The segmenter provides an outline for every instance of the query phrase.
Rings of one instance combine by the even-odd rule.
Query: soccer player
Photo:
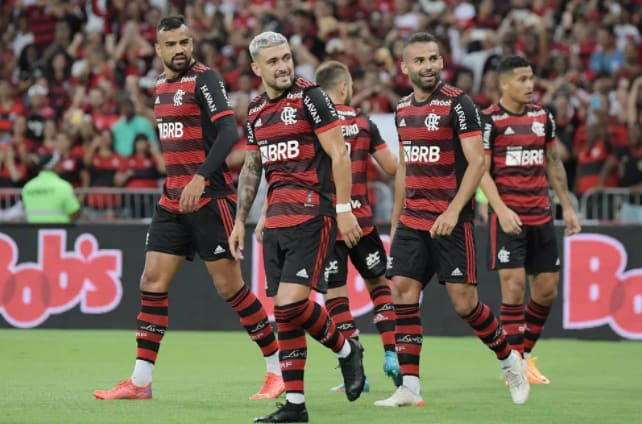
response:
[[[566,235],[576,234],[581,229],[575,212],[569,200],[565,170],[555,148],[555,121],[551,114],[540,105],[532,103],[534,85],[531,64],[523,57],[513,56],[500,61],[498,72],[502,94],[499,102],[482,111],[483,138],[487,171],[482,179],[481,187],[488,198],[492,211],[489,221],[490,243],[490,268],[498,270],[501,287],[502,301],[500,316],[510,347],[523,355],[529,382],[536,384],[549,384],[549,380],[538,369],[531,354],[533,347],[540,336],[554,300],[557,295],[557,284],[559,280],[559,259],[548,187],[550,183],[560,202],[566,227]],[[528,273],[530,284],[530,297],[524,308],[526,277]]]
[[[247,153],[239,179],[239,199],[238,212],[229,244],[235,257],[243,258],[245,223],[264,168],[268,185],[267,205],[263,243],[264,264],[267,281],[267,295],[274,297],[276,322],[279,335],[279,353],[286,390],[286,403],[267,416],[256,418],[255,422],[309,422],[305,404],[303,376],[307,353],[305,331],[334,352],[339,359],[348,400],[352,401],[358,398],[363,390],[365,379],[362,362],[362,348],[358,342],[343,336],[322,306],[309,299],[311,289],[324,293],[326,288],[323,272],[324,259],[336,239],[337,226],[348,247],[356,245],[361,236],[361,230],[351,210],[350,196],[351,184],[350,162],[341,132],[341,122],[332,102],[319,86],[300,78],[295,78],[292,52],[286,38],[280,33],[262,32],[249,43],[253,72],[261,78],[265,92],[253,100],[249,106],[247,126]],[[333,200],[332,177],[336,186],[336,215]]]
[[[158,25],[156,51],[164,65],[164,73],[159,76],[156,85],[155,112],[159,131],[161,148],[167,171],[163,192],[147,234],[145,267],[141,279],[141,309],[138,318],[136,362],[132,376],[111,390],[98,390],[93,393],[97,399],[150,399],[152,395],[152,373],[160,345],[168,325],[168,290],[172,279],[186,259],[191,260],[196,251],[202,258],[218,292],[240,316],[240,321],[261,350],[266,360],[268,372],[263,387],[252,399],[277,398],[284,390],[278,358],[278,345],[264,307],[243,282],[240,263],[232,257],[228,241],[232,228],[236,204],[230,176],[223,162],[237,138],[236,123],[227,98],[223,82],[216,72],[193,59],[193,40],[182,16],[164,17]]]
[[[424,406],[424,401],[420,395],[419,369],[423,332],[419,307],[420,294],[435,273],[445,286],[452,304],[458,315],[471,326],[474,332],[496,355],[509,386],[513,402],[520,405],[526,402],[530,389],[518,353],[510,350],[505,339],[501,326],[489,307],[478,299],[476,284],[476,269],[472,198],[485,169],[479,115],[470,98],[460,90],[440,81],[443,61],[436,38],[430,34],[419,32],[409,38],[403,51],[402,72],[409,77],[414,92],[401,100],[396,108],[395,120],[400,140],[400,162],[396,177],[395,202],[391,229],[393,237],[387,272],[393,283],[393,298],[397,320],[396,346],[404,382],[390,398],[374,402],[378,406]]]
[[[319,66],[315,74],[315,80],[335,104],[341,120],[343,134],[352,164],[352,193],[351,200],[353,211],[364,234],[357,244],[349,250],[339,235],[332,251],[328,255],[324,275],[328,285],[328,291],[325,296],[326,309],[342,333],[347,337],[358,339],[359,331],[350,310],[346,281],[348,272],[348,256],[364,280],[374,306],[374,322],[379,333],[384,347],[384,372],[400,385],[401,374],[395,348],[395,316],[390,287],[385,277],[386,255],[383,245],[373,221],[373,212],[368,198],[367,171],[371,154],[386,174],[394,176],[397,168],[397,161],[380,134],[376,125],[367,115],[349,106],[352,95],[352,79],[348,69],[344,64],[336,61],[329,61]],[[333,390],[344,391],[343,385],[339,385]],[[368,391],[367,381],[364,391]]]

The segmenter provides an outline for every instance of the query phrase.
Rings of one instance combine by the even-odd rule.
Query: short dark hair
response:
[[[406,40],[404,48],[411,44],[423,42],[423,43],[432,42],[438,43],[438,39],[433,35],[427,32],[417,32],[412,35]]]
[[[530,61],[521,56],[516,55],[514,56],[510,56],[505,58],[501,60],[497,67],[497,71],[500,76],[507,73],[512,72],[515,68],[531,67]]]
[[[177,15],[173,16],[168,16],[161,19],[157,26],[157,32],[168,31],[174,30],[181,27],[181,26],[185,25],[185,19],[183,15]]]
[[[317,69],[315,73],[315,79],[317,83],[322,89],[327,90],[333,88],[334,84],[345,78],[349,75],[349,71],[346,65],[337,61],[332,60],[322,63]]]

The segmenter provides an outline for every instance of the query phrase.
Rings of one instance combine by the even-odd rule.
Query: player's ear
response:
[[[404,75],[408,75],[408,69],[405,62],[403,61],[402,60],[400,64],[401,66],[401,70]]]
[[[251,62],[251,66],[252,70],[257,77],[261,77],[261,73],[259,65],[255,62],[253,62],[255,61]]]

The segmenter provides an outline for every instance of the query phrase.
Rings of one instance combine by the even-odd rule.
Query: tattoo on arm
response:
[[[245,161],[239,176],[238,187],[238,194],[237,217],[242,222],[246,221],[248,214],[256,195],[257,190],[259,186],[262,173],[262,164],[259,150],[255,151],[247,151]]]
[[[560,202],[567,200],[567,176],[562,162],[554,145],[551,145],[546,148],[547,160],[546,164],[550,184],[560,200]]]

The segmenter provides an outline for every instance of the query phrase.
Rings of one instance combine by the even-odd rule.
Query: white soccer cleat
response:
[[[422,407],[426,404],[423,399],[420,395],[414,393],[409,389],[402,385],[397,388],[393,395],[386,399],[373,402],[375,406],[393,407],[412,406]]]
[[[509,387],[512,399],[514,403],[520,405],[525,403],[529,397],[530,385],[526,376],[524,366],[520,356],[516,351],[512,350],[509,356],[505,361],[506,365],[502,365],[502,370],[507,383]]]

